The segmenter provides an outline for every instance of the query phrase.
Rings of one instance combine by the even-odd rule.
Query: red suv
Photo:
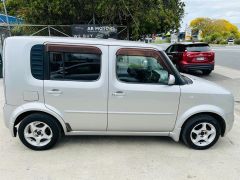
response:
[[[174,64],[175,64],[179,71],[184,72],[186,72],[200,70],[206,75],[210,74],[214,68],[214,63],[215,53],[212,51],[207,43],[178,43],[170,46],[166,49],[166,52],[169,56]]]

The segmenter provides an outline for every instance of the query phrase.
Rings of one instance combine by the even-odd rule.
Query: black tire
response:
[[[46,114],[38,113],[34,113],[24,118],[20,123],[18,130],[18,134],[21,141],[24,145],[33,150],[46,150],[52,148],[57,142],[60,138],[62,133],[61,129],[55,119],[51,116]],[[46,124],[50,127],[52,137],[50,138],[50,142],[43,146],[35,146],[31,144],[25,139],[24,132],[25,128],[32,122],[42,122]],[[48,129],[49,131],[49,128]]]
[[[202,115],[197,115],[190,118],[184,126],[182,130],[181,138],[184,143],[188,146],[194,149],[201,150],[207,149],[214,145],[218,140],[221,133],[221,128],[217,120],[213,117],[209,115],[201,114]],[[191,139],[191,131],[192,131],[194,127],[199,126],[197,125],[201,123],[208,123],[215,127],[216,136],[215,137],[211,143],[205,146],[199,146],[193,143],[193,142]]]
[[[203,71],[203,75],[207,75],[211,74],[212,70],[203,70],[202,73]]]

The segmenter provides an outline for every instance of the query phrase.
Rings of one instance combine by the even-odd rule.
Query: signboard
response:
[[[100,38],[105,39],[112,38],[117,39],[117,27],[113,26],[109,26],[105,25],[101,26],[102,25],[84,24],[86,25],[72,25],[72,35],[75,37],[92,38]]]

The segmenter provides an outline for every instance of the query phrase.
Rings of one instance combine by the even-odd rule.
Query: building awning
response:
[[[10,16],[8,15],[9,24],[22,24],[23,22],[23,20],[19,18],[12,16]],[[7,20],[6,15],[2,14],[0,14],[0,23],[7,23]]]

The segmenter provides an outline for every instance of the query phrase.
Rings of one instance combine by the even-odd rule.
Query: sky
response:
[[[182,25],[182,29],[185,29],[186,24],[189,24],[191,20],[196,18],[199,17],[206,17],[218,19],[225,19],[229,21],[234,24],[237,24],[240,29],[240,0],[181,0],[186,3],[185,4],[185,16],[183,19]]]

